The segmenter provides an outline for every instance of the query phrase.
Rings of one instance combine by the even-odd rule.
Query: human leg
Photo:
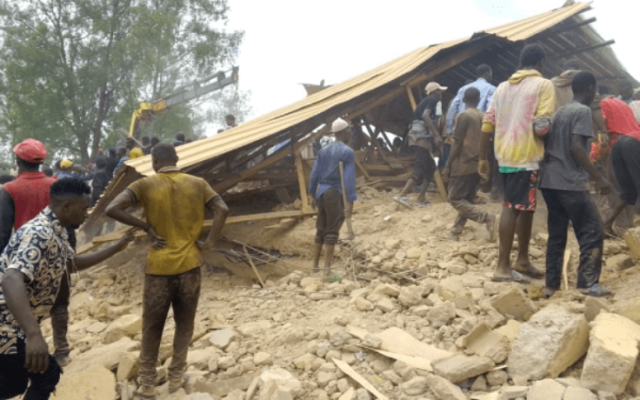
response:
[[[317,273],[319,269],[319,263],[322,251],[322,246],[324,241],[324,237],[326,233],[326,222],[327,218],[323,196],[321,196],[317,203],[316,235],[315,238],[314,261],[313,266],[313,273]]]
[[[636,205],[640,191],[640,157],[637,156],[640,154],[640,142],[632,138],[626,137],[621,137],[613,146],[611,157],[611,166],[617,183],[620,190],[620,201],[613,206],[611,215],[607,218],[604,224],[604,230],[609,234],[613,233],[613,224],[616,219],[625,209],[627,205]]]
[[[62,367],[68,365],[70,361],[69,357],[70,347],[67,337],[69,318],[69,312],[68,310],[70,297],[69,278],[68,271],[62,277],[60,288],[56,299],[50,311],[51,321],[53,332],[53,338],[55,349],[54,356]]]
[[[176,327],[173,346],[174,350],[172,361],[169,367],[169,375],[170,393],[178,390],[182,385],[183,377],[187,364],[186,362],[190,343],[193,336],[195,317],[200,294],[201,282],[201,268],[198,267],[175,277],[178,281],[178,287],[172,303],[173,309],[173,315]]]
[[[177,286],[174,282],[175,278],[171,276],[145,275],[143,294],[143,315],[142,338],[140,358],[139,379],[141,386],[138,393],[151,397],[153,396],[157,373],[156,368],[163,329],[171,303],[175,293]]]
[[[543,189],[542,191],[548,210],[548,232],[549,236],[547,245],[546,264],[546,288],[553,291],[560,289],[561,284],[562,268],[567,239],[567,233],[569,221],[569,215],[558,197],[558,191],[549,189]]]
[[[426,203],[426,192],[428,188],[430,182],[432,182],[435,173],[437,169],[437,166],[433,157],[429,151],[423,148],[423,158],[424,162],[423,167],[423,175],[424,175],[422,188],[416,201],[420,204]]]
[[[330,278],[331,272],[331,268],[335,246],[339,239],[339,233],[345,219],[344,212],[344,206],[341,192],[335,189],[329,189],[323,194],[326,213],[326,233],[323,239],[325,254],[325,276]]]

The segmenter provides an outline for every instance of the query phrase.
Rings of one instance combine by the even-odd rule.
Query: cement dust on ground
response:
[[[381,192],[367,187],[360,191],[354,222],[356,241],[343,243],[336,251],[335,282],[328,283],[310,274],[316,219],[269,221],[229,225],[224,232],[226,247],[239,253],[242,249],[235,241],[249,245],[267,287],[261,290],[250,266],[216,253],[206,255],[195,333],[189,355],[188,383],[182,390],[169,396],[166,382],[174,325],[171,312],[166,324],[159,360],[158,399],[359,399],[374,398],[356,379],[363,379],[388,399],[480,399],[630,399],[640,394],[640,371],[635,371],[640,317],[640,264],[630,258],[624,241],[606,241],[602,283],[616,292],[610,300],[587,299],[574,289],[579,253],[575,237],[570,233],[569,291],[561,291],[548,301],[543,295],[544,280],[536,280],[530,285],[491,282],[490,275],[497,261],[497,244],[489,242],[485,227],[469,221],[459,242],[446,239],[457,213],[435,193],[428,195],[433,204],[425,209],[403,210],[390,199],[398,192]],[[136,383],[142,309],[141,305],[146,243],[137,243],[121,254],[73,278],[69,338],[73,351],[55,399],[132,399]],[[546,246],[546,214],[542,204],[536,215],[530,251],[533,264],[544,269]],[[497,214],[501,205],[488,202],[480,207]],[[52,344],[50,321],[42,324],[48,343]],[[618,336],[611,338],[606,335],[608,326],[614,326]],[[536,360],[535,373],[529,373],[527,360]],[[346,374],[341,361],[359,376]],[[610,366],[610,372],[597,367],[603,363]]]

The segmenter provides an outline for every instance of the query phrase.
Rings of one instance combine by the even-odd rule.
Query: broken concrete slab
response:
[[[548,378],[555,378],[582,357],[587,351],[589,343],[589,326],[583,315],[572,313],[559,305],[550,305],[537,313],[526,323],[520,327],[517,338],[513,341],[511,352],[508,358],[508,369],[511,376],[517,375],[533,381]]]
[[[99,364],[95,364],[87,370],[75,373],[64,373],[59,384],[57,385],[55,394],[50,398],[53,400],[84,400],[88,399],[97,400],[112,400],[116,398],[116,391],[115,393],[116,381],[113,373]]]
[[[433,369],[436,374],[445,378],[454,383],[458,383],[485,373],[489,371],[495,367],[495,363],[490,358],[476,355],[470,356],[458,353],[450,357],[433,362],[432,365]]]
[[[619,254],[608,258],[606,261],[606,269],[613,271],[621,271],[628,268],[633,267],[634,263],[632,258],[626,254]]]
[[[121,317],[112,322],[107,328],[103,337],[103,343],[106,344],[114,343],[124,337],[132,337],[141,332],[142,326],[142,319],[139,315],[129,314]]]
[[[535,305],[525,294],[520,288],[513,287],[508,290],[499,294],[492,299],[491,300],[491,305],[499,312],[505,316],[513,318],[522,321],[527,321],[537,310]]]
[[[140,343],[132,340],[128,337],[124,337],[118,341],[101,347],[95,347],[75,357],[73,362],[65,368],[65,374],[70,373],[86,371],[94,364],[99,364],[111,371],[115,371],[120,361],[126,353],[140,349]]]
[[[563,400],[598,400],[598,397],[589,390],[585,388],[579,387],[568,387],[564,394]]]
[[[382,340],[380,348],[382,350],[411,356],[424,358],[433,362],[440,359],[450,357],[452,353],[435,347],[418,340],[405,331],[396,327],[392,327],[380,333],[375,335]]]
[[[531,388],[529,395],[528,400],[563,400],[563,398],[566,388],[562,385],[554,380],[550,379],[546,379],[540,381],[534,382]]]
[[[590,322],[594,320],[601,311],[608,312],[610,311],[608,306],[603,300],[589,296],[587,296],[584,303],[585,307],[585,318]]]
[[[640,337],[640,327],[632,321],[622,316],[609,313],[600,313],[591,324],[590,343],[589,350],[585,359],[581,379],[582,386],[592,390],[607,391],[618,395],[623,393],[632,374],[638,357],[638,341]]]
[[[430,374],[426,377],[429,388],[431,390],[438,400],[467,400],[467,396],[463,392],[461,388],[442,377]]]
[[[238,334],[232,329],[219,329],[221,330],[216,330],[210,333],[208,337],[209,342],[213,345],[220,349],[224,350],[231,342],[237,338]]]
[[[616,313],[623,316],[636,323],[636,324],[640,324],[640,298],[636,297],[620,306],[616,308]]]
[[[488,357],[498,364],[506,360],[509,354],[510,346],[509,338],[497,332],[491,330],[489,326],[484,322],[479,322],[462,340],[462,345],[468,350],[467,354],[476,354],[482,356]]]
[[[265,331],[272,328],[273,324],[267,320],[261,320],[259,321],[248,322],[238,326],[237,331],[245,336],[251,336],[263,333]]]

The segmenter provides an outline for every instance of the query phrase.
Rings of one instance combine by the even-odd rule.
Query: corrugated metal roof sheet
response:
[[[371,91],[406,75],[414,71],[442,50],[450,48],[466,42],[468,38],[418,49],[370,71],[305,98],[295,103],[207,139],[180,146],[178,150],[180,168],[185,168],[219,156],[291,128],[321,113]],[[553,26],[587,9],[591,5],[584,3],[575,4],[486,31],[485,33],[499,36],[510,41],[524,40]],[[125,163],[142,175],[147,176],[154,175],[150,155]]]

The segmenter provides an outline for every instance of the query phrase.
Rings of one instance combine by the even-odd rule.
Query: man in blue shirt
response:
[[[477,108],[484,113],[487,111],[493,97],[496,87],[490,83],[493,77],[492,68],[485,64],[482,64],[476,68],[476,72],[477,80],[460,88],[452,102],[447,114],[446,122],[448,135],[452,135],[454,129],[456,116],[467,109],[463,101],[465,91],[472,87],[478,89],[480,93],[480,101]]]
[[[355,153],[347,144],[350,139],[350,131],[349,124],[340,118],[332,123],[332,130],[337,140],[319,152],[312,172],[308,191],[311,197],[311,206],[318,209],[316,242],[313,272],[319,272],[319,262],[323,245],[326,251],[325,268],[325,277],[329,278],[331,274],[331,265],[335,247],[339,237],[339,231],[346,217],[351,214],[353,207],[353,202],[357,200],[356,190]],[[339,162],[344,163],[344,178],[347,201],[346,210],[343,202]]]

